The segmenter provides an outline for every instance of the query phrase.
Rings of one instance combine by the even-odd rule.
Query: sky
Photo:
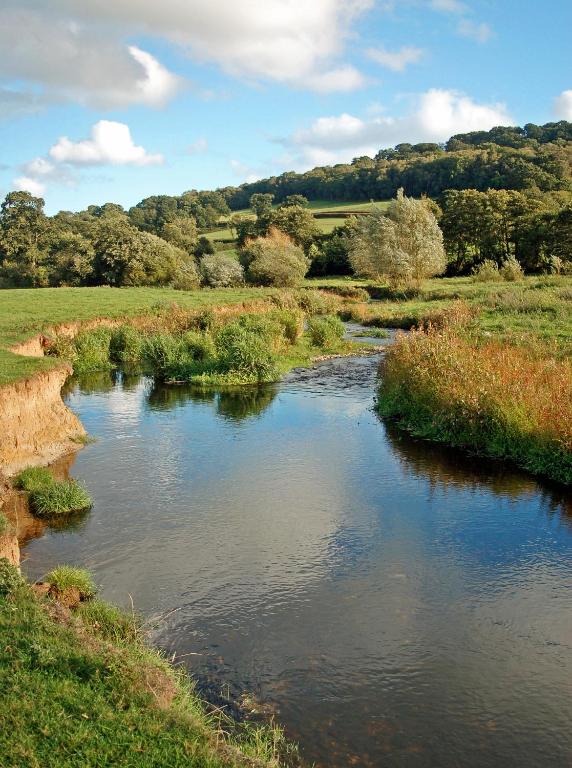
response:
[[[454,133],[572,118],[572,1],[566,0],[363,0],[0,0],[0,197],[17,188],[44,197],[48,214],[116,201],[128,208],[146,196],[233,185],[285,172],[347,161],[402,142],[443,141]]]

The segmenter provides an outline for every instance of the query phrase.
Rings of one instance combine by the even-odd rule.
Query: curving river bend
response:
[[[327,361],[311,371],[294,372],[278,386],[222,393],[200,393],[190,388],[154,386],[151,379],[106,374],[71,382],[66,401],[98,441],[78,454],[70,473],[84,481],[96,502],[88,517],[65,530],[47,530],[26,544],[24,570],[34,579],[62,561],[92,569],[105,597],[125,606],[133,602],[142,614],[168,616],[158,624],[154,641],[180,658],[208,691],[228,689],[233,697],[250,691],[300,743],[304,758],[321,766],[389,766],[461,768],[562,768],[572,762],[572,497],[515,471],[416,442],[383,426],[373,411],[378,356]]]

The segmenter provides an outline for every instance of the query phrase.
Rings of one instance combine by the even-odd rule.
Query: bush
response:
[[[300,285],[308,269],[308,263],[302,249],[298,246],[285,234],[276,230],[272,229],[266,237],[260,237],[253,241],[249,242],[243,250],[242,257],[244,261],[248,266],[247,273],[248,281],[257,285],[281,287],[294,287]]]
[[[141,332],[129,325],[125,325],[115,329],[112,333],[110,341],[110,359],[115,364],[135,367],[141,363],[144,345],[144,338]]]
[[[55,480],[51,472],[47,469],[43,467],[31,467],[22,471],[16,478],[15,483],[16,487],[30,493],[43,489],[53,484]]]
[[[188,331],[183,336],[183,342],[189,354],[193,360],[201,362],[206,362],[216,356],[216,350],[213,338],[210,334],[193,331]]]
[[[522,280],[524,277],[524,272],[519,262],[514,256],[510,256],[501,266],[499,272],[502,279],[508,282],[514,282]]]
[[[283,334],[290,344],[295,344],[297,340],[301,337],[304,331],[304,314],[298,310],[281,309],[271,312],[271,316],[282,328]]]
[[[112,333],[111,328],[99,328],[81,333],[75,338],[74,343],[75,352],[72,361],[74,373],[78,374],[107,369],[111,367],[110,355],[110,348]]]
[[[278,376],[275,357],[269,347],[267,337],[259,335],[256,331],[246,328],[239,321],[226,326],[217,333],[215,341],[219,359],[220,370],[224,372],[235,372],[247,382],[265,382],[277,380]]]
[[[340,303],[334,295],[314,290],[301,290],[298,294],[299,307],[309,315],[321,315],[333,312],[338,308]]]
[[[20,587],[25,583],[17,567],[13,565],[5,558],[0,558],[0,598],[10,594]]]
[[[38,517],[47,517],[65,515],[90,509],[92,502],[89,495],[83,486],[73,479],[60,482],[55,480],[50,484],[36,489],[30,493],[30,501],[32,510]]]
[[[493,261],[487,259],[473,269],[472,274],[474,282],[490,282],[499,281],[501,278],[497,264]]]
[[[66,565],[55,567],[46,577],[46,581],[56,590],[62,593],[70,589],[77,589],[82,599],[87,599],[95,596],[97,589],[90,573],[86,570]]]
[[[94,631],[105,639],[112,642],[133,642],[139,635],[139,628],[135,618],[112,605],[104,601],[96,599],[81,603],[78,607],[78,614],[84,623],[90,630]]]
[[[200,273],[203,284],[212,288],[221,288],[239,286],[244,283],[244,270],[241,264],[234,258],[223,253],[218,253],[204,256],[200,264]]]
[[[310,336],[312,345],[326,349],[334,349],[339,346],[345,332],[345,328],[341,320],[335,316],[328,316],[324,317],[317,317],[311,318],[308,322],[308,329]]]

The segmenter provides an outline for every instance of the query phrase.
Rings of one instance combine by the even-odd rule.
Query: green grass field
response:
[[[356,211],[356,212],[369,210],[372,206],[371,202],[345,202],[319,201],[311,201],[308,206],[311,211],[324,213],[340,211]],[[234,233],[225,226],[227,219],[223,217],[220,221],[222,228],[205,234],[209,240],[215,242],[234,239]],[[335,227],[343,225],[347,218],[341,216],[338,218],[316,219],[316,223],[318,227],[323,234],[329,234]],[[245,217],[255,217],[251,209],[244,209],[234,212],[235,213]],[[379,201],[372,203],[375,208],[386,209],[390,201]]]
[[[24,378],[39,370],[44,370],[58,364],[57,358],[30,358],[13,354],[7,349],[12,345],[30,338],[55,324],[103,318],[132,317],[147,313],[155,308],[175,303],[185,308],[198,310],[214,306],[236,304],[263,298],[271,294],[268,289],[254,288],[209,290],[186,292],[163,288],[116,288],[99,287],[89,288],[5,289],[0,291],[0,385]]]

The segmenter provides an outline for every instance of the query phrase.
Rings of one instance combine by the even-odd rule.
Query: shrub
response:
[[[33,512],[40,517],[47,517],[65,515],[90,509],[92,503],[89,495],[83,486],[74,480],[54,481],[50,484],[36,489],[30,493],[30,501]]]
[[[200,273],[203,284],[213,288],[220,288],[238,286],[244,284],[244,270],[241,264],[234,258],[223,253],[218,253],[204,256],[200,264]]]
[[[502,279],[508,282],[514,282],[522,280],[524,277],[524,272],[519,262],[514,256],[509,256],[501,266],[499,272]]]
[[[54,568],[46,577],[46,581],[56,590],[62,593],[70,589],[77,589],[82,599],[87,599],[95,596],[97,589],[90,573],[86,570],[71,566],[65,565]]]
[[[216,350],[213,338],[210,334],[193,331],[187,331],[183,336],[183,341],[192,359],[201,362],[205,362],[215,357]]]
[[[260,237],[253,241],[249,242],[243,250],[242,258],[248,266],[247,275],[248,281],[257,285],[283,287],[294,287],[300,285],[308,269],[308,263],[302,249],[298,246],[285,234],[272,228],[266,237]]]
[[[235,372],[247,382],[266,382],[276,380],[278,376],[275,357],[268,345],[268,339],[245,327],[239,321],[228,325],[218,332],[215,339],[219,360],[220,371],[229,372]]]
[[[342,321],[337,316],[328,316],[324,317],[317,317],[311,318],[308,322],[308,329],[310,336],[312,345],[326,349],[333,349],[337,347],[344,336],[345,328]]]
[[[110,354],[110,347],[112,332],[111,328],[96,328],[96,329],[78,334],[74,341],[75,353],[72,362],[75,374],[90,372],[100,370],[104,370],[111,367]]]
[[[86,626],[107,640],[113,642],[133,642],[139,635],[139,628],[136,618],[122,611],[116,607],[104,601],[96,599],[81,603],[78,609],[78,614]]]
[[[308,315],[321,315],[333,312],[339,307],[340,303],[338,299],[332,294],[314,290],[301,290],[298,294],[298,300],[300,308],[305,311]]]
[[[30,493],[46,488],[55,482],[53,475],[49,470],[43,467],[31,467],[22,471],[16,478],[15,483],[16,487]]]
[[[119,365],[134,366],[138,366],[141,362],[143,354],[144,342],[144,338],[141,332],[129,325],[124,325],[114,330],[111,335],[109,356],[112,362]]]
[[[297,340],[301,337],[304,331],[304,314],[298,310],[289,309],[275,310],[270,314],[282,328],[283,334],[290,344],[295,344]]]
[[[193,359],[182,337],[177,337],[171,334],[165,333],[152,334],[147,338],[144,345],[143,354],[145,360],[155,375],[162,379],[168,378],[173,370],[186,365]]]
[[[473,269],[472,274],[474,282],[490,282],[499,281],[501,278],[497,264],[493,261],[488,259]]]
[[[20,587],[24,585],[24,580],[17,567],[13,565],[5,558],[0,558],[0,598],[10,594]]]

